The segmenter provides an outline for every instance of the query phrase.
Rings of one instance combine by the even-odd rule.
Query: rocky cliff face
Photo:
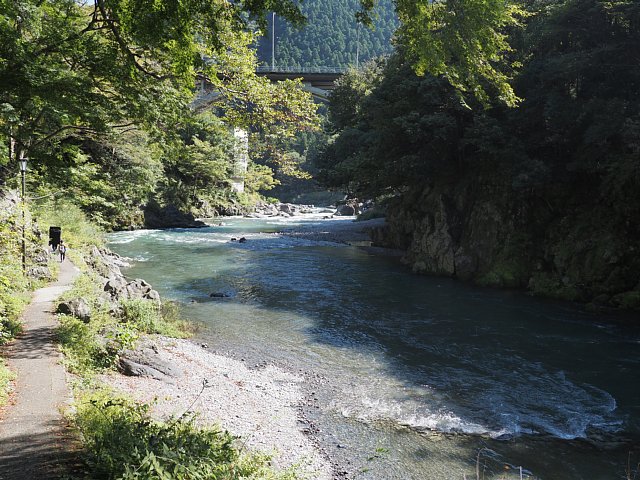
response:
[[[509,188],[475,179],[453,185],[432,186],[404,193],[390,206],[386,226],[373,231],[373,240],[377,245],[405,249],[404,261],[417,273],[445,275],[485,285],[528,289],[536,294],[618,307],[640,309],[640,261],[637,228],[611,214],[606,206],[577,202],[563,195],[556,196],[554,201],[517,195]]]
[[[179,210],[176,206],[172,205],[161,206],[155,202],[149,202],[144,211],[144,227],[152,229],[177,228],[195,228],[207,226],[205,223],[195,219],[191,213]]]

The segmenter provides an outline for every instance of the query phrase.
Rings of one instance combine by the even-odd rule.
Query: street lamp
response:
[[[26,272],[26,241],[25,234],[26,226],[25,203],[26,199],[25,194],[25,187],[26,183],[25,181],[27,166],[28,158],[21,157],[19,160],[20,167],[22,180],[22,264],[23,272]]]

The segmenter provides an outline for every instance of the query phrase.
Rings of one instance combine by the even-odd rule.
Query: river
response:
[[[199,229],[123,232],[110,235],[111,250],[135,260],[125,275],[148,280],[164,297],[180,302],[185,317],[205,325],[200,335],[213,350],[259,364],[266,361],[325,380],[320,388],[310,383],[306,414],[319,429],[315,434],[320,445],[354,479],[475,479],[477,469],[483,479],[514,478],[523,478],[593,480],[626,478],[627,463],[640,461],[640,330],[625,318],[590,314],[576,305],[533,298],[522,293],[474,287],[445,278],[412,275],[395,257],[374,255],[360,248],[279,235],[274,232],[303,225],[320,229],[340,220],[321,220],[319,215],[286,219],[223,219],[225,225]],[[247,237],[246,243],[230,242],[230,238]],[[211,298],[210,293],[224,294],[227,298]]]

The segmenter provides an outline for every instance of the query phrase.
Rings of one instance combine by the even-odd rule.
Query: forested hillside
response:
[[[640,5],[637,1],[567,0],[551,2],[533,2],[524,28],[512,30],[510,60],[524,65],[512,83],[516,94],[524,100],[514,109],[497,100],[491,104],[455,89],[442,77],[414,74],[415,57],[402,48],[387,62],[378,62],[343,77],[333,95],[330,108],[331,128],[337,134],[316,160],[324,184],[347,191],[360,198],[377,198],[387,203],[389,228],[377,234],[378,243],[407,249],[406,260],[416,272],[443,274],[491,285],[528,288],[537,293],[609,305],[640,308],[640,229],[640,47]]]
[[[359,0],[308,0],[301,4],[301,9],[307,18],[307,23],[302,29],[298,29],[279,17],[275,16],[275,66],[281,68],[299,68],[330,67],[345,68],[356,65],[356,54],[360,63],[381,55],[390,53],[392,49],[391,38],[398,24],[391,0],[383,0],[375,7],[373,28],[368,28],[356,22],[356,13],[361,9]],[[272,17],[268,17],[268,32],[258,43],[258,57],[261,64],[270,66],[272,61]]]

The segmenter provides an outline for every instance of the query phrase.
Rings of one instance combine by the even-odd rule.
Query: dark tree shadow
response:
[[[80,444],[72,430],[62,422],[49,422],[47,433],[37,434],[26,434],[5,438],[0,445],[0,480],[55,480],[71,475],[80,475],[83,470],[80,458]]]

